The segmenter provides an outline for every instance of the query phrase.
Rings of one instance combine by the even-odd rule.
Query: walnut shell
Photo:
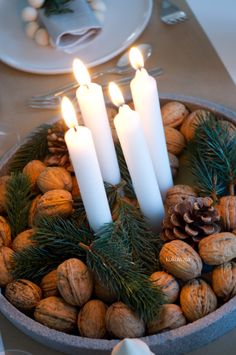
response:
[[[106,314],[106,327],[109,333],[114,336],[118,338],[138,338],[144,335],[145,331],[145,324],[143,320],[139,319],[137,315],[127,306],[121,302],[116,302],[109,307]]]
[[[186,324],[186,319],[181,309],[178,305],[174,304],[165,304],[161,306],[160,311],[157,317],[153,320],[147,323],[147,331],[148,335],[151,335],[163,330],[167,330],[174,329],[178,328]]]
[[[72,176],[72,188],[71,192],[73,200],[75,200],[81,198],[81,195],[79,187],[77,180],[75,176]]]
[[[182,280],[185,281],[195,278],[201,275],[202,263],[201,259],[195,250],[191,246],[184,242],[179,240],[173,240],[173,241],[166,243],[162,248],[159,255],[160,262],[164,269],[166,269],[169,273]]]
[[[172,127],[168,126],[167,126],[165,127],[164,128],[166,141],[167,147],[168,152],[173,153],[171,154],[177,155],[181,153],[185,146],[185,139],[183,135],[176,129]]]
[[[5,286],[13,280],[13,277],[11,273],[12,265],[12,261],[14,253],[13,250],[8,247],[2,246],[0,249],[0,287],[4,287]]]
[[[37,195],[32,201],[29,212],[28,219],[28,225],[31,227],[33,227],[35,218],[36,218],[37,208],[37,204],[40,199],[43,196],[41,195]]]
[[[181,126],[180,131],[188,142],[190,140],[193,138],[195,131],[197,127],[202,121],[203,120],[205,120],[207,116],[206,114],[208,111],[201,109],[197,109],[188,115],[184,120]]]
[[[229,301],[228,300],[236,295],[236,263],[234,262],[228,262],[215,267],[212,273],[212,286],[215,293],[218,297],[222,298],[226,301]]]
[[[51,328],[64,332],[68,333],[72,331],[76,328],[77,316],[77,309],[73,306],[66,303],[62,298],[51,296],[40,301],[37,306],[35,310],[34,315],[35,320]]]
[[[72,258],[67,260],[58,266],[57,271],[57,286],[60,293],[67,303],[80,306],[84,305],[91,297],[93,290],[93,283],[92,274],[84,263],[78,259]]]
[[[197,197],[197,195],[193,188],[191,186],[185,185],[183,185],[179,184],[181,185],[176,185],[171,188],[167,191],[165,203],[165,205],[167,209],[172,206],[176,205],[178,203],[183,202],[186,198],[193,197]]]
[[[28,229],[18,234],[14,240],[13,239],[12,248],[15,252],[18,252],[22,250],[31,246],[33,246],[37,243],[31,239],[31,238],[34,233],[34,229]]]
[[[6,187],[8,182],[10,178],[10,176],[3,176],[1,177],[0,178],[0,213],[2,213],[6,212]]]
[[[94,276],[94,295],[99,299],[106,303],[110,304],[115,302],[116,300],[117,302],[117,297],[114,292],[104,285],[103,284],[99,278],[95,275]]]
[[[37,200],[36,211],[36,217],[39,216],[56,216],[67,217],[73,212],[72,199],[71,193],[65,190],[52,190],[47,192],[43,195]]]
[[[199,244],[199,253],[201,257],[206,264],[213,265],[219,265],[226,262],[230,261],[236,257],[236,236],[232,233],[226,232],[214,234],[202,239]]]
[[[42,297],[42,293],[40,287],[28,280],[23,279],[19,279],[10,283],[6,286],[5,295],[8,300],[17,308],[20,310],[24,311],[28,311],[33,310],[41,299]]]
[[[177,175],[179,167],[179,161],[178,157],[170,153],[168,153],[169,161],[173,177],[175,177]]]
[[[152,280],[153,285],[159,287],[165,297],[166,304],[167,303],[174,303],[178,297],[179,291],[179,285],[178,283],[173,276],[163,271],[156,271],[158,272],[154,272],[150,277],[151,282]]]
[[[45,275],[42,279],[40,285],[41,288],[43,293],[43,298],[46,298],[52,296],[58,296],[59,294],[59,292],[57,288],[57,270],[52,270],[52,271]]]
[[[184,119],[189,113],[187,109],[183,104],[179,102],[171,101],[166,104],[161,108],[161,112],[164,126],[168,126],[175,127],[179,126],[183,121]]]
[[[180,295],[180,304],[183,312],[186,318],[191,322],[201,318],[214,311],[217,307],[217,300],[216,296],[210,286],[204,281],[200,279],[195,279],[188,282],[182,289]]]
[[[106,304],[99,300],[90,300],[82,307],[79,313],[77,323],[80,335],[85,337],[97,339],[101,339],[105,337],[106,333],[106,326],[105,319],[107,308],[108,308]]]
[[[38,176],[37,180],[37,184],[40,190],[44,193],[51,190],[64,190],[71,191],[72,189],[72,179],[70,174],[65,168],[61,167],[48,167]]]
[[[4,217],[0,216],[0,247],[3,246],[9,246],[11,243],[11,231],[10,226],[7,221]]]
[[[232,229],[236,228],[236,196],[224,196],[226,197],[222,197],[219,202],[216,206],[216,208],[218,211],[221,217],[222,222],[225,230],[228,231],[232,230]]]
[[[28,165],[27,163],[23,169],[23,174],[25,174],[29,179],[33,189],[34,188],[35,188],[37,183],[37,179],[40,174],[46,169],[46,166],[42,161],[38,160],[33,160],[28,163]]]

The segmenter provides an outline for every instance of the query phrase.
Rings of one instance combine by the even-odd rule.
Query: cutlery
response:
[[[172,25],[187,20],[187,16],[185,12],[180,9],[180,8],[173,4],[168,0],[162,0],[161,5],[161,16],[160,14],[161,21],[165,23],[165,24]]]
[[[91,76],[92,80],[100,77],[104,75],[111,74],[120,75],[132,72],[133,69],[130,64],[129,59],[129,50],[123,53],[123,54],[118,60],[115,66],[104,70],[105,71],[93,73]],[[66,85],[60,88],[53,89],[42,95],[35,95],[31,97],[31,99],[42,98],[44,98],[50,96],[59,96],[71,90],[78,88],[79,84],[77,82],[73,82]],[[152,52],[152,46],[149,44],[144,43],[136,46],[142,52],[144,60],[145,61],[151,56]]]
[[[32,108],[51,109],[55,110],[56,109],[60,108],[60,106],[63,95],[59,95],[57,96],[31,97],[28,101],[28,106]],[[122,86],[124,86],[128,84],[133,77],[133,75],[130,75],[113,81]],[[159,67],[154,67],[156,68],[153,68],[148,71],[151,76],[157,77],[163,74],[163,69]],[[67,95],[72,101],[76,102],[76,99],[75,92],[72,92],[67,94]],[[102,86],[104,90],[108,88],[108,83],[107,83],[103,85]]]

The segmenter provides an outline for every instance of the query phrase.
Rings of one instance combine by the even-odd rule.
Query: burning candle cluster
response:
[[[152,228],[159,230],[164,214],[163,202],[167,191],[173,184],[164,134],[157,87],[155,78],[151,77],[143,66],[143,60],[141,52],[136,48],[131,48],[130,53],[130,61],[136,72],[130,86],[134,103],[135,111],[125,104],[124,98],[118,86],[114,83],[109,83],[109,90],[113,103],[120,109],[114,120],[114,124],[131,178],[134,190],[141,210]],[[101,86],[91,82],[90,76],[84,64],[79,59],[75,59],[73,65],[74,74],[80,86],[77,90],[76,95],[85,126],[78,126],[75,109],[68,98],[64,97],[62,101],[62,113],[69,129],[64,136],[78,183],[90,227],[96,232],[104,225],[111,222],[112,218],[104,186],[104,182],[114,185],[120,184],[121,178],[113,140]]]

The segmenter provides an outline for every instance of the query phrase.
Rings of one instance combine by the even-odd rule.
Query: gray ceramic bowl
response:
[[[161,354],[166,355],[174,352],[175,355],[186,353],[202,346],[214,340],[228,332],[236,326],[236,296],[228,302],[209,315],[197,321],[177,329],[146,337],[142,339],[149,345],[152,351],[159,355]],[[59,351],[70,354],[89,355],[107,355],[111,353],[113,347],[117,344],[118,340],[101,340],[91,339],[70,335],[50,329],[40,324],[19,311],[5,299],[5,298],[0,292],[0,311],[5,315],[8,320],[23,332],[35,340],[47,346]],[[169,94],[163,94],[161,97],[161,105],[171,100],[175,100],[183,102],[192,110],[199,108],[206,108],[211,110],[231,121],[236,122],[236,113],[225,107],[208,101],[184,96]],[[5,155],[0,164],[0,171],[3,173],[7,165],[9,158],[13,155],[17,148],[15,147]]]

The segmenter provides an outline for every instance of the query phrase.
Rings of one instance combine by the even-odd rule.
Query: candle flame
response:
[[[76,58],[73,62],[73,72],[76,79],[80,85],[87,85],[92,82],[88,71],[85,65],[80,59]]]
[[[133,68],[136,69],[136,70],[144,67],[144,61],[143,56],[140,50],[136,47],[132,47],[129,52],[129,56],[130,62]]]
[[[113,103],[118,107],[124,104],[125,103],[123,95],[120,89],[117,84],[113,83],[115,82],[110,82],[109,85],[109,93],[111,97]]]
[[[64,119],[66,124],[69,128],[73,128],[76,126],[78,126],[78,123],[76,115],[75,109],[72,103],[68,97],[64,96],[62,99],[61,105],[62,115]]]

